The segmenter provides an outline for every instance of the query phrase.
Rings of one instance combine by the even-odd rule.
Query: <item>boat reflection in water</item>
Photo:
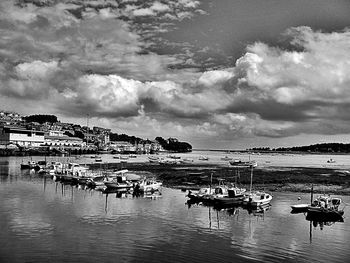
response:
[[[186,205],[190,208],[194,205],[201,206],[205,206],[211,208],[212,208],[217,211],[225,211],[229,215],[236,215],[240,213],[240,211],[244,210],[248,212],[248,214],[251,214],[255,216],[263,217],[266,212],[270,209],[271,205],[272,204],[267,204],[259,206],[251,206],[242,204],[226,205],[218,205],[216,202],[215,204],[204,202],[197,202],[192,199],[188,199],[190,200],[187,200]]]
[[[104,195],[105,195],[105,211],[107,214],[108,208],[108,197],[115,194],[115,198],[122,199],[130,199],[139,198],[152,199],[154,200],[162,197],[162,193],[160,191],[150,192],[141,192],[137,191],[133,192],[127,191],[123,189],[122,190],[115,188],[106,188],[102,190],[97,190],[100,192]]]

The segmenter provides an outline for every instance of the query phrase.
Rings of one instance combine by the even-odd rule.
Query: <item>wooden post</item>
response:
[[[312,183],[311,190],[311,205],[313,201],[313,185]]]

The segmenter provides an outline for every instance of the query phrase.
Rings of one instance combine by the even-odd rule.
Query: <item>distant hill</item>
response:
[[[252,148],[247,150],[256,151],[279,151],[284,152],[282,151],[303,152],[307,152],[328,153],[350,153],[350,144],[338,143],[324,143],[320,144],[317,144],[306,146],[286,147],[282,147],[273,149],[271,149],[268,147]]]

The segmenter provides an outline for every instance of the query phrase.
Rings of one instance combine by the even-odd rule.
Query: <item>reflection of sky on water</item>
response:
[[[40,209],[40,204],[34,203],[32,199],[28,196],[29,198],[18,196],[18,195],[12,198],[3,199],[3,201],[1,204],[5,213],[8,218],[8,226],[11,231],[16,235],[22,237],[28,238],[39,237],[46,234],[47,235],[51,233],[53,229],[53,225],[51,223],[49,218],[45,215],[44,211]]]
[[[310,194],[282,193],[275,193],[269,210],[257,216],[241,208],[231,211],[224,210],[218,211],[212,208],[194,205],[189,209],[186,205],[186,193],[176,190],[164,188],[161,197],[155,199],[126,196],[117,199],[116,194],[105,195],[100,192],[54,182],[31,173],[17,173],[12,175],[13,181],[0,181],[0,225],[2,232],[0,243],[24,249],[28,253],[34,251],[43,256],[56,247],[60,247],[62,251],[69,251],[73,257],[85,260],[87,255],[92,258],[99,256],[105,259],[115,257],[116,251],[124,262],[140,259],[146,256],[151,258],[162,253],[165,262],[175,259],[179,262],[205,260],[231,259],[233,256],[237,261],[252,260],[275,262],[298,260],[304,262],[310,262],[316,258],[322,262],[337,262],[349,255],[346,244],[350,239],[349,222],[339,223],[322,228],[312,226],[312,235],[310,244],[310,225],[303,214],[290,214],[290,205],[309,202]],[[58,251],[54,255],[63,260],[67,257]],[[342,197],[346,203],[350,203],[350,197]],[[329,253],[329,242],[333,244],[331,253]],[[99,250],[92,255],[94,247]],[[0,254],[7,251],[0,248]],[[29,244],[34,247],[29,250]],[[299,202],[297,196],[302,197]]]

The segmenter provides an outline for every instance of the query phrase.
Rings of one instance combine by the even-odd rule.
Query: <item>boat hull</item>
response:
[[[344,211],[340,210],[329,209],[317,207],[309,207],[307,213],[306,219],[310,221],[325,222],[343,222],[344,218],[343,220]]]

